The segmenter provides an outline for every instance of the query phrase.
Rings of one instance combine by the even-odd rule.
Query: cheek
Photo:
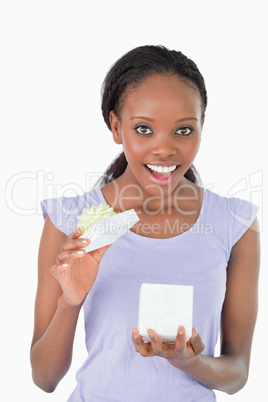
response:
[[[137,160],[141,158],[145,151],[145,145],[141,142],[142,143],[126,140],[123,142],[123,146],[124,152],[128,161],[131,162],[133,159],[136,163]]]
[[[199,135],[198,137],[194,143],[194,152],[197,153],[199,149],[201,141],[201,137]]]
[[[199,149],[200,143],[200,136],[196,136],[195,138],[192,138],[192,140],[186,143],[185,146],[184,151],[185,149],[185,154],[188,154],[190,158],[191,157],[195,157]]]

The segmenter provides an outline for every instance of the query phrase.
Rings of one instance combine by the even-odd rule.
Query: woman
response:
[[[31,353],[34,382],[47,392],[53,391],[70,367],[74,335],[79,312],[84,306],[88,358],[77,374],[77,386],[68,401],[198,401],[215,401],[214,388],[231,394],[239,391],[247,382],[251,346],[257,311],[257,296],[259,261],[259,241],[257,227],[257,208],[250,203],[239,199],[222,197],[198,185],[193,163],[199,149],[207,102],[207,95],[203,78],[194,62],[181,53],[158,46],[142,46],[129,52],[116,62],[107,75],[103,85],[102,109],[105,122],[112,132],[114,142],[123,145],[123,152],[107,170],[99,187],[77,197],[46,200],[42,203],[45,223],[40,245],[38,289],[36,299],[35,325]],[[194,286],[193,332],[187,343],[185,330],[178,322],[178,333],[175,344],[164,344],[153,328],[147,330],[151,341],[144,342],[136,328],[130,329],[137,322],[139,289],[142,282],[190,285]],[[81,210],[100,203],[112,205],[116,213],[133,208],[141,220],[112,245],[87,253],[82,249],[90,242],[81,237],[81,231],[75,228]],[[214,358],[214,351],[221,326],[221,355]]]

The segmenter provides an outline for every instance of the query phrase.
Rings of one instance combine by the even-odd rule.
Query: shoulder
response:
[[[222,196],[208,189],[204,189],[204,198],[205,198],[203,207],[207,209],[207,211],[222,215],[222,217],[227,218],[231,221],[243,225],[251,225],[258,211],[258,207],[251,202],[240,198],[234,197],[228,197]]]
[[[100,203],[100,189],[96,188],[77,196],[71,197],[66,197],[64,196],[56,198],[51,198],[41,201],[41,207],[44,219],[48,216],[52,222],[59,230],[67,235],[72,232],[75,228],[78,221],[77,217],[81,214],[84,208],[89,208],[93,205]]]
[[[234,245],[251,226],[255,219],[259,208],[251,202],[237,197],[228,197],[222,196],[208,189],[204,189],[204,196],[203,211],[206,215],[206,218],[210,220],[213,223],[214,227],[217,231],[225,232],[228,237],[229,243],[229,251]]]

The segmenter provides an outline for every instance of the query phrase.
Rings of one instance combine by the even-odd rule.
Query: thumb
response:
[[[192,332],[192,336],[189,341],[195,354],[196,355],[197,355],[203,352],[205,348],[205,344],[204,344],[197,328],[193,328]]]

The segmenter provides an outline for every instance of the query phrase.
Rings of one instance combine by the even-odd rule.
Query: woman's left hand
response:
[[[200,354],[205,350],[205,346],[197,329],[195,328],[192,329],[192,335],[190,339],[186,342],[186,333],[184,327],[180,326],[178,330],[177,336],[174,344],[167,343],[163,342],[157,333],[151,329],[148,329],[148,334],[151,340],[150,342],[144,342],[137,329],[133,327],[132,337],[135,349],[139,353],[144,357],[158,356],[167,359],[172,365],[176,366],[176,363],[185,362],[193,360]]]

